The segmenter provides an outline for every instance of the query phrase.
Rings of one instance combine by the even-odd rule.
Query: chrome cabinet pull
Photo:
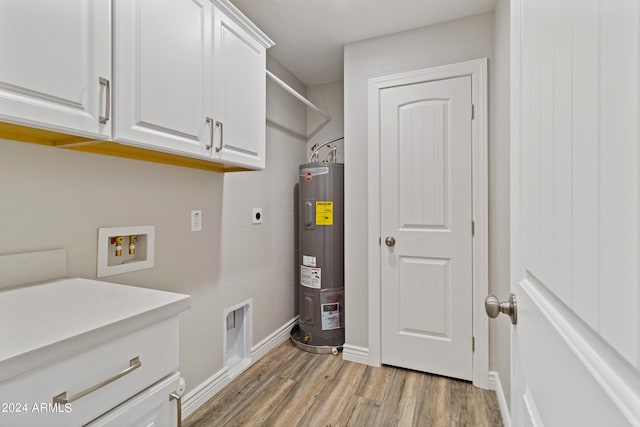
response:
[[[99,77],[99,84],[105,86],[106,92],[106,99],[105,116],[99,115],[99,124],[106,124],[108,120],[110,120],[111,99],[110,80],[103,77]]]
[[[208,151],[213,147],[214,143],[214,122],[216,128],[219,127],[220,129],[220,142],[219,147],[216,147],[214,151],[219,152],[223,149],[223,123],[207,116],[206,121],[209,125],[211,130],[210,139],[210,143],[205,147]]]
[[[172,401],[172,400],[176,400],[177,408],[177,427],[181,427],[182,413],[181,414],[182,407],[181,400],[181,396],[176,393],[178,392],[175,392],[170,394],[169,400]]]
[[[118,374],[89,388],[86,389],[68,398],[67,397],[67,392],[65,391],[58,395],[53,397],[53,404],[57,403],[62,404],[70,403],[79,399],[107,385],[128,374],[141,367],[142,363],[137,355],[136,357],[130,360],[130,366]]]
[[[220,127],[220,142],[219,147],[216,147],[216,152],[220,152],[222,150],[223,146],[223,123],[219,121],[215,121],[216,127]]]
[[[210,129],[210,142],[209,144],[205,146],[206,150],[210,150],[213,146],[214,142],[214,122],[213,118],[207,116],[206,119],[206,123],[209,125]]]

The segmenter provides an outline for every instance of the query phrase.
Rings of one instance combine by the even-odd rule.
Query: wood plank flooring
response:
[[[186,427],[231,426],[273,426],[284,427],[303,426],[320,427],[353,426],[362,427],[411,426],[502,426],[497,400],[494,392],[475,388],[468,382],[387,366],[376,368],[342,360],[341,355],[337,356],[307,353],[286,342],[274,349],[242,374],[195,412],[182,425]]]

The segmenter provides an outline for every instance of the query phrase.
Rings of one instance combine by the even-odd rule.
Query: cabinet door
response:
[[[80,135],[105,139],[111,135],[111,122],[107,108],[109,96],[107,82],[111,80],[111,13],[110,0],[4,0],[0,4],[0,121],[4,121]],[[104,117],[101,124],[100,116]]]
[[[265,48],[260,44],[247,32],[221,11],[214,7],[214,86],[216,119],[219,121],[216,139],[216,151],[213,157],[225,163],[239,165],[261,170],[265,166],[266,98],[266,79],[265,75],[266,59]]]
[[[180,376],[177,372],[148,388],[85,426],[86,427],[132,427],[136,426],[155,427],[175,427],[178,423],[178,407],[181,403],[169,397],[179,386]]]
[[[114,135],[116,141],[162,151],[198,157],[209,157],[213,130],[213,120],[207,120],[210,110],[211,74],[211,6],[208,0],[163,0],[160,5],[156,0],[115,0],[114,72],[115,84],[114,88],[116,121]]]

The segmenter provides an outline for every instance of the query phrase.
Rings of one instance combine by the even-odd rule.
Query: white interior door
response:
[[[453,78],[390,87],[380,90],[381,192],[381,277],[382,363],[471,380],[472,376],[472,212],[471,76]]]
[[[511,409],[513,426],[613,426],[640,425],[640,377],[639,194],[638,106],[639,102],[639,6],[637,0],[595,1],[519,0],[512,3],[512,234],[511,287],[518,300],[518,324],[512,328],[512,382]]]

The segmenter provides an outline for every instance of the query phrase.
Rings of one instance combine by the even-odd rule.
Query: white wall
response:
[[[496,101],[496,86],[508,88],[509,82],[504,73],[504,63],[508,67],[508,58],[500,58],[502,73],[499,81],[494,78],[494,43],[503,51],[503,40],[494,42],[494,12],[489,12],[397,34],[348,44],[345,47],[344,93],[345,97],[345,258],[346,344],[368,348],[368,249],[367,245],[368,227],[368,182],[367,153],[369,149],[367,137],[367,81],[371,78],[465,61],[485,57],[489,58],[490,92],[490,106],[496,115],[490,122],[489,156],[491,160],[490,171],[490,262],[492,282],[490,290],[501,295],[508,289],[509,240],[508,197],[508,130],[502,129],[508,119],[508,106],[504,106],[504,94]],[[505,377],[508,385],[509,370],[502,356],[499,360],[496,354],[508,346],[508,335],[504,337],[505,330],[492,327],[491,355],[490,370],[499,370],[501,378]],[[500,102],[499,116],[493,104]],[[505,31],[502,25],[498,37]]]
[[[309,110],[307,116],[307,130],[309,138],[307,145],[307,154],[311,154],[311,147],[316,144],[321,144],[344,136],[344,88],[343,81],[337,81],[335,82],[307,87],[307,98],[324,112],[331,116],[331,120],[327,123],[325,118],[316,112]],[[338,162],[344,163],[344,140],[336,142]],[[329,151],[325,148],[320,151],[320,160],[324,160]]]
[[[267,86],[267,166],[265,171],[224,174],[72,151],[0,139],[0,254],[5,254],[66,247],[68,254],[68,271],[71,276],[96,278],[97,228],[103,226],[156,225],[156,266],[152,269],[108,277],[108,281],[192,294],[192,308],[181,317],[180,336],[180,369],[191,390],[223,367],[222,343],[223,309],[253,296],[254,304],[254,345],[295,316],[294,290],[294,187],[297,182],[297,165],[304,160],[305,144],[306,112],[271,83]],[[189,218],[191,209],[203,209],[203,232],[190,232]],[[276,62],[269,59],[269,68],[303,92],[304,87]],[[264,223],[258,226],[251,225],[251,207],[263,207]]]

